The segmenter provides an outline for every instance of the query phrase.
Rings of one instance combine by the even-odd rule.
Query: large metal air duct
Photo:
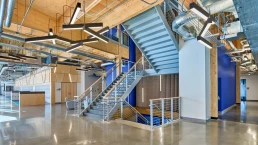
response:
[[[1,29],[3,29],[3,25],[4,17],[5,12],[6,0],[1,0],[0,11],[0,32],[4,31]]]
[[[190,14],[192,13],[180,13],[179,16],[176,17],[172,24],[172,29],[183,37],[184,40],[187,40],[195,38],[196,34],[196,31],[194,27],[189,24],[190,21],[195,19],[198,17],[194,17]]]
[[[207,0],[203,2],[203,5],[207,4],[205,5],[207,5],[208,2],[210,5],[206,6],[206,8],[208,12],[212,15],[220,12],[232,12],[234,14],[235,18],[238,18],[238,16],[234,6],[233,0]]]
[[[15,3],[16,0],[8,0],[7,10],[6,15],[5,25],[6,27],[10,27],[13,14]]]

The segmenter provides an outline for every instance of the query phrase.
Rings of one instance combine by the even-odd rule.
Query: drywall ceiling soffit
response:
[[[235,7],[238,13],[239,18],[245,34],[250,46],[256,65],[258,65],[258,25],[258,14],[257,16],[258,10],[258,1],[256,0],[250,0],[246,1],[240,0],[233,0]]]

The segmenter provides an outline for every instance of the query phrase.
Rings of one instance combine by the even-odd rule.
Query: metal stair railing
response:
[[[166,125],[171,123],[175,120],[181,119],[180,118],[180,102],[181,97],[173,97],[169,98],[166,98],[150,99],[150,123],[151,129],[153,129],[157,127]]]
[[[123,76],[111,89],[103,98],[114,97],[116,101],[117,96],[118,97],[122,97],[124,93],[128,90],[133,81],[137,79],[138,76],[143,75],[144,71],[144,59],[142,56],[131,68],[127,73],[123,75]],[[108,113],[109,118],[111,116],[109,115],[112,111],[113,114],[117,109],[118,108],[117,103],[113,103],[115,104],[110,108],[112,108],[109,114]],[[105,118],[107,118],[108,119],[106,115]],[[125,99],[124,97],[123,99]]]
[[[104,116],[103,120],[105,121],[109,121],[109,119],[116,120],[116,119],[120,119],[134,122],[143,124],[150,125],[150,122],[139,112],[133,107],[124,99],[120,97],[115,97],[117,98],[111,97],[110,97],[103,99],[103,103],[102,101],[103,107],[103,116]],[[119,104],[117,105],[119,106],[117,110],[113,110],[109,109],[112,108],[115,104]],[[109,114],[114,114],[113,116],[109,117]],[[116,111],[113,113],[111,113],[111,111]]]
[[[79,95],[75,101],[74,108],[74,112],[76,116],[80,116],[88,107],[89,106],[97,99],[110,84],[123,72],[122,67],[122,66],[126,62],[129,68],[130,63],[133,63],[123,60],[122,60],[111,68],[105,73],[97,80],[90,86],[80,95]],[[111,82],[107,82],[107,77],[110,77],[111,75]],[[120,72],[120,74],[116,75],[117,72]]]

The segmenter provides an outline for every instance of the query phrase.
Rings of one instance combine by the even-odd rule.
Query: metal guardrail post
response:
[[[90,87],[90,104],[92,102],[93,98],[92,93],[93,95],[92,88],[93,87]]]
[[[102,91],[104,91],[104,77],[102,77]]]
[[[179,97],[178,100],[179,104],[178,102],[179,109],[178,107],[179,113],[178,111],[179,116],[178,119],[181,119],[181,97]]]
[[[126,74],[126,92],[128,88],[127,89],[128,85],[128,78]]]
[[[120,98],[121,104],[121,119],[123,119],[123,102],[122,98]]]
[[[112,81],[113,83],[114,75],[113,77],[114,73],[113,75],[114,71],[114,68],[112,68]]]
[[[161,108],[162,106],[162,127],[165,123],[164,118],[164,99],[161,100],[161,106],[162,104]]]
[[[153,100],[150,100],[150,126],[152,130],[153,128]]]
[[[144,58],[142,58],[142,65],[144,71]]]
[[[173,111],[174,113],[173,109],[174,111],[173,106],[173,98],[171,98],[171,116],[172,122],[174,120],[174,116]]]
[[[117,87],[115,87],[115,103],[116,105],[117,93]]]
[[[134,67],[135,71],[134,69],[135,75],[134,73],[135,76],[135,80],[136,78],[136,64]]]

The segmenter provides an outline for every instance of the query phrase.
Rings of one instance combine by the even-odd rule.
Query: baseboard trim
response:
[[[211,117],[211,119],[217,120],[219,118],[217,117]]]
[[[233,105],[224,110],[219,112],[219,115],[223,115],[224,114],[236,106],[236,104]]]
[[[258,100],[246,100],[246,102],[258,102]]]
[[[201,123],[205,123],[208,121],[206,120],[193,118],[185,117],[180,116],[182,117],[180,118],[186,121],[194,122]]]

